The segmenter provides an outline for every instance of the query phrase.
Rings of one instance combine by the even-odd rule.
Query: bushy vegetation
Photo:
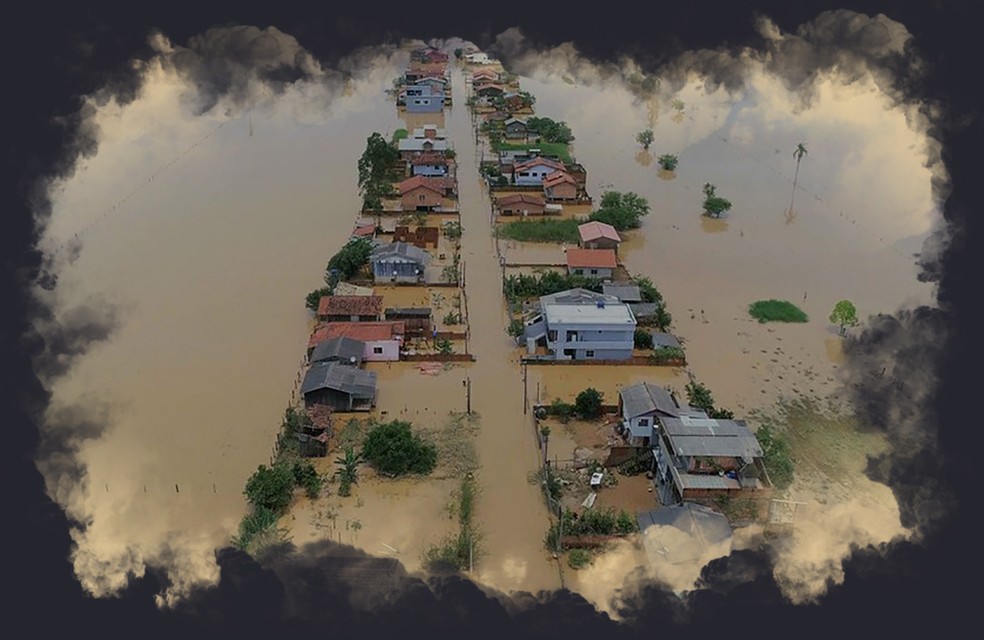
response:
[[[538,143],[515,143],[498,141],[493,144],[494,151],[527,151],[530,149],[539,149],[542,156],[556,157],[562,162],[566,164],[571,164],[572,160],[567,144],[546,142]]]
[[[792,483],[794,466],[791,458],[789,443],[781,434],[766,425],[759,428],[755,435],[763,451],[763,461],[769,478],[776,489],[781,490],[786,488]]]
[[[585,549],[576,548],[568,552],[568,565],[573,569],[578,570],[590,564],[592,560],[592,556],[591,552]]]
[[[731,209],[732,203],[728,200],[716,195],[716,187],[710,183],[705,183],[703,190],[705,197],[703,204],[704,215],[717,218]]]
[[[550,271],[538,275],[536,274],[531,275],[519,274],[507,276],[504,282],[504,292],[508,301],[512,302],[534,298],[576,288],[582,288],[599,293],[602,291],[602,283],[599,279]]]
[[[545,542],[548,549],[558,549],[562,530],[563,536],[616,535],[623,535],[638,531],[638,524],[631,514],[623,510],[616,511],[613,507],[605,509],[589,509],[580,514],[565,508],[562,514],[563,523],[557,522],[550,526]]]
[[[409,137],[409,131],[403,128],[399,128],[394,131],[392,138],[392,143],[396,144],[398,141]]]
[[[496,232],[499,237],[520,241],[550,243],[567,243],[572,244],[577,243],[580,238],[578,228],[580,223],[573,219],[540,219],[536,220],[520,219],[498,225]]]
[[[393,194],[392,183],[399,177],[394,170],[395,163],[399,158],[399,152],[395,145],[386,141],[380,133],[374,131],[367,139],[366,149],[358,162],[358,182],[359,192],[364,200],[364,209],[381,210],[382,206],[381,199]]]
[[[512,318],[507,329],[508,334],[513,337],[519,337],[523,335],[525,331],[525,326],[523,320],[516,318]]]
[[[660,164],[661,168],[667,171],[671,171],[675,170],[678,164],[678,156],[671,154],[664,154],[657,157],[657,162]]]
[[[846,299],[838,301],[829,317],[829,321],[834,324],[838,325],[840,335],[845,335],[847,328],[859,325],[856,308],[852,302]]]
[[[344,455],[339,457],[334,461],[342,467],[335,473],[339,483],[338,495],[343,496],[350,496],[352,484],[358,484],[358,466],[362,461],[362,457],[360,453],[356,453],[353,447],[347,446],[344,450]]]
[[[749,314],[761,323],[772,322],[803,323],[808,322],[808,317],[806,313],[788,301],[771,299],[754,302],[749,307]]]
[[[636,141],[643,145],[644,149],[648,150],[654,140],[654,134],[651,129],[647,129],[636,135]]]
[[[645,329],[641,328],[637,328],[634,333],[634,347],[637,349],[653,349],[653,338],[651,333]]]
[[[307,294],[305,300],[305,306],[310,310],[317,311],[321,298],[332,293],[334,287],[326,286],[314,290]]]
[[[655,364],[672,364],[685,363],[686,359],[685,353],[683,349],[678,347],[660,347],[655,349],[648,357],[650,361]]]
[[[579,392],[575,399],[575,411],[578,416],[585,420],[591,420],[600,417],[602,411],[603,393],[591,387],[589,387]]]
[[[444,355],[448,355],[453,353],[453,344],[450,340],[446,339],[440,339],[436,341],[436,347],[439,353]]]
[[[256,508],[264,508],[278,513],[283,511],[290,504],[295,486],[295,477],[291,465],[284,461],[277,461],[273,466],[260,465],[247,481],[244,493],[249,503]]]
[[[661,294],[651,280],[651,279],[645,276],[636,276],[632,281],[639,287],[641,300],[646,303],[653,303],[657,305],[656,310],[652,317],[645,320],[640,320],[640,324],[656,326],[661,331],[666,331],[672,322],[672,317],[666,308],[663,298]]]
[[[711,392],[706,386],[699,382],[693,380],[686,385],[685,389],[688,399],[688,404],[705,412],[710,418],[719,419],[734,419],[734,413],[727,409],[715,407],[714,401]]]
[[[434,444],[426,442],[413,432],[410,422],[396,420],[377,425],[370,430],[365,439],[362,448],[362,457],[380,473],[393,477],[409,474],[428,474],[435,468],[437,460],[437,450]]]
[[[453,240],[461,238],[462,234],[462,225],[456,221],[449,222],[446,222],[443,226],[443,231],[446,237]]]
[[[563,423],[567,423],[574,415],[576,410],[574,405],[566,402],[560,398],[554,398],[552,401],[548,411],[549,414],[555,416]]]
[[[650,207],[648,201],[634,192],[623,193],[614,191],[608,191],[603,194],[599,208],[589,216],[589,220],[603,222],[609,224],[619,231],[623,231],[640,227],[642,218],[650,213]]]
[[[455,511],[457,512],[459,531],[445,540],[441,544],[430,547],[424,554],[424,561],[429,570],[453,569],[460,571],[468,570],[480,554],[480,534],[473,523],[474,509],[479,487],[470,473],[462,481],[456,495]]]
[[[573,133],[565,121],[556,121],[547,117],[531,117],[526,119],[528,130],[538,133],[541,141],[547,143],[556,143],[567,144],[574,140]]]
[[[373,244],[367,237],[352,238],[329,260],[326,270],[325,279],[326,283],[330,288],[337,284],[338,279],[349,279],[356,275],[369,263],[369,259],[373,249]]]

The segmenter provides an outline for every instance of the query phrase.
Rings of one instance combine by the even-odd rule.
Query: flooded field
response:
[[[106,595],[150,562],[164,562],[174,571],[177,587],[218,578],[212,550],[227,543],[245,510],[241,487],[258,464],[266,463],[301,367],[311,322],[303,296],[321,284],[326,261],[344,243],[360,208],[356,164],[370,133],[435,124],[445,129],[457,153],[462,262],[466,271],[469,349],[478,362],[424,370],[412,363],[370,363],[380,382],[376,411],[341,418],[408,419],[455,454],[444,459],[474,459],[480,492],[475,509],[484,547],[473,577],[498,589],[534,591],[561,587],[561,566],[543,547],[549,521],[540,490],[528,480],[540,463],[535,434],[523,402],[569,401],[590,385],[615,405],[620,387],[645,379],[682,393],[689,372],[675,367],[528,366],[525,386],[502,295],[488,198],[477,169],[484,152],[464,101],[464,75],[453,71],[456,105],[444,114],[406,114],[384,93],[403,61],[382,60],[337,96],[326,87],[304,84],[250,108],[192,116],[183,101],[190,88],[168,71],[151,71],[143,95],[124,109],[111,104],[96,111],[102,144],[73,177],[58,186],[45,246],[60,266],[54,304],[60,318],[110,316],[120,327],[55,383],[51,421],[66,414],[95,415],[110,427],[81,448],[85,483],[49,475],[50,490],[72,516],[91,523],[77,538],[76,570],[88,590]],[[537,97],[537,114],[568,122],[576,136],[575,157],[588,170],[588,191],[597,201],[606,189],[633,191],[649,199],[653,212],[624,241],[618,256],[632,274],[650,276],[665,298],[693,374],[713,391],[716,402],[756,422],[785,398],[825,398],[837,390],[841,340],[826,318],[837,299],[852,299],[862,317],[932,300],[932,285],[917,282],[912,255],[936,219],[921,137],[862,80],[850,89],[829,80],[809,108],[793,109],[794,99],[771,76],[751,75],[745,94],[708,93],[697,80],[676,95],[684,106],[640,102],[619,86],[594,86],[533,74],[520,84]],[[779,569],[807,596],[837,572],[837,560],[853,542],[879,541],[902,532],[890,491],[863,478],[863,453],[885,445],[872,435],[854,440],[845,426],[837,445],[802,427],[803,472],[788,495],[805,503],[803,523],[825,523],[818,535],[796,538]],[[448,508],[458,473],[444,469],[428,480],[383,480],[367,470],[350,497],[301,498],[285,519],[295,543],[328,538],[396,557],[417,571],[424,550],[455,529]],[[627,543],[572,576],[569,584],[602,605],[641,561],[639,549]],[[439,329],[447,312],[458,309],[454,287],[377,287],[385,306],[432,306]],[[748,303],[767,298],[789,299],[810,315],[807,324],[761,324],[747,316]],[[558,458],[608,441],[605,427],[573,424],[555,430],[549,445]],[[598,504],[636,510],[655,504],[642,475],[599,493]],[[562,263],[560,246],[501,241],[500,248],[508,264]],[[700,216],[701,186],[710,181],[735,205],[720,221]],[[808,144],[792,206],[793,147],[802,140]],[[648,126],[656,132],[653,148],[642,156],[634,134]],[[650,155],[679,154],[677,171],[664,173]],[[336,451],[318,462],[320,472],[332,473]],[[454,421],[470,407],[474,422]]]

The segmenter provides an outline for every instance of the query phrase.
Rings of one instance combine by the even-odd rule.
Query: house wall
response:
[[[543,206],[527,203],[518,203],[516,204],[508,205],[500,211],[501,215],[511,216],[512,215],[541,215],[545,212]]]
[[[352,404],[352,400],[350,395],[333,389],[319,389],[306,394],[304,397],[306,405],[317,404],[327,405],[338,411],[350,411]]]
[[[568,268],[568,273],[574,275],[580,275],[599,278],[602,279],[611,278],[613,270],[609,268]]]
[[[573,349],[575,359],[617,360],[631,358],[634,345],[634,327],[626,328],[621,324],[616,328],[599,324],[583,325],[574,325],[556,324],[549,327],[550,332],[556,330],[556,339],[552,340],[548,331],[547,346],[558,359],[570,359],[564,355],[564,349]],[[567,340],[569,330],[577,332],[576,340]],[[594,352],[589,356],[588,351]]]
[[[378,315],[346,315],[337,314],[333,315],[329,315],[321,317],[318,319],[331,322],[368,322],[377,321],[380,319]]]
[[[401,341],[396,339],[391,340],[371,341],[367,341],[364,352],[364,361],[398,361]]]
[[[442,194],[421,186],[406,193],[401,196],[401,206],[404,211],[416,211],[418,207],[425,207],[429,209],[442,206]]]
[[[540,165],[531,167],[524,171],[515,173],[515,184],[520,185],[541,185],[544,178],[555,170],[551,167]]]
[[[545,195],[549,198],[555,200],[569,200],[577,198],[577,189],[576,185],[568,183],[562,183],[545,189]]]
[[[597,239],[582,243],[582,248],[595,249],[612,249],[617,251],[619,242],[606,238]]]
[[[408,96],[406,99],[406,108],[408,113],[428,113],[441,112],[443,109],[443,96],[426,96],[412,97]]]

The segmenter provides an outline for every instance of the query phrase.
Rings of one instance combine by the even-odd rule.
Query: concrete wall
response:
[[[580,275],[599,278],[600,279],[609,279],[612,277],[613,269],[609,268],[569,268],[568,270],[569,274]]]
[[[404,211],[415,211],[419,207],[435,208],[440,207],[443,201],[442,195],[430,189],[421,186],[406,193],[401,196],[401,206]]]
[[[414,97],[408,96],[406,99],[406,108],[408,113],[433,113],[443,111],[443,96],[424,96]]]
[[[392,339],[391,340],[371,341],[367,341],[364,352],[364,361],[399,361],[400,340]]]

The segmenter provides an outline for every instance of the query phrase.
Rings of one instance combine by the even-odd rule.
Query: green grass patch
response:
[[[394,142],[398,141],[402,139],[408,138],[409,134],[408,130],[403,128],[399,128],[394,131],[392,138]]]
[[[499,237],[520,241],[550,243],[577,243],[579,239],[578,222],[572,219],[543,219],[541,220],[518,220],[499,225],[496,230]]]
[[[788,301],[770,299],[755,302],[750,305],[748,310],[750,315],[761,323],[772,322],[803,323],[808,322],[808,317],[806,313]]]
[[[563,163],[571,163],[572,161],[569,150],[569,145],[562,143],[551,143],[547,142],[537,143],[519,143],[499,142],[494,145],[495,151],[527,151],[532,148],[539,149],[541,154],[545,156],[557,156]]]

